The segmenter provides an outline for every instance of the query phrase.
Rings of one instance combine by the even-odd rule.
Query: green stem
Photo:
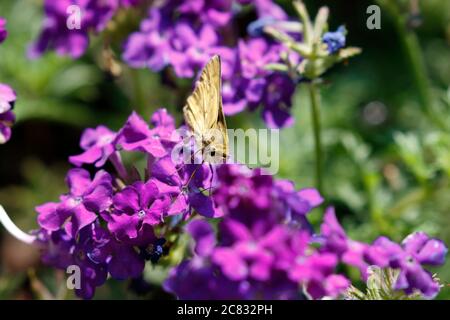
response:
[[[322,147],[321,134],[320,111],[320,93],[316,83],[315,84],[313,80],[309,85],[309,92],[311,103],[311,110],[313,130],[314,135],[315,155],[316,186],[319,192],[322,193]]]
[[[427,74],[426,66],[423,57],[418,39],[415,33],[406,30],[404,26],[398,27],[398,28],[401,35],[403,46],[408,58],[411,70],[416,87],[418,91],[418,97],[423,110],[429,119],[437,126],[441,129],[446,130],[447,126],[441,117],[434,112],[433,107],[433,100],[430,88],[431,88]]]
[[[417,93],[420,105],[424,113],[432,123],[433,123],[442,130],[447,130],[448,128],[443,118],[438,115],[433,108],[434,102],[430,88],[431,88],[425,62],[417,35],[413,31],[408,28],[407,24],[406,17],[392,1],[385,1],[379,0],[379,3],[385,7],[390,13],[394,19],[395,26],[403,47],[404,52],[406,56],[413,80],[417,90]]]

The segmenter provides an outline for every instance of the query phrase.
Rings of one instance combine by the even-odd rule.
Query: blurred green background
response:
[[[329,6],[331,11],[330,30],[344,23],[348,30],[348,45],[362,47],[362,54],[328,72],[322,90],[322,118],[325,149],[324,195],[328,204],[335,205],[340,219],[351,236],[357,240],[372,241],[379,235],[387,235],[398,242],[411,231],[421,230],[450,243],[450,2],[446,0],[420,1],[420,25],[406,27],[403,19],[411,16],[406,5],[401,18],[384,5],[381,12],[382,30],[368,30],[366,26],[366,9],[373,1],[353,0],[305,1],[312,16],[322,4]],[[66,191],[64,175],[68,167],[67,157],[80,152],[78,143],[83,128],[104,124],[117,130],[134,108],[146,118],[157,108],[163,106],[175,114],[180,124],[184,94],[162,84],[161,76],[146,70],[132,70],[123,65],[121,77],[114,77],[105,70],[102,58],[102,37],[93,37],[89,52],[77,61],[59,57],[51,52],[32,62],[26,58],[27,45],[38,36],[42,19],[42,2],[31,0],[1,0],[0,15],[8,20],[9,38],[0,47],[0,82],[9,84],[17,91],[18,99],[15,108],[18,120],[10,142],[0,147],[0,202],[22,229],[29,230],[36,228],[34,206],[54,199]],[[39,265],[38,253],[12,239],[0,227],[0,299],[74,297],[61,290],[65,282],[62,274]],[[294,180],[298,188],[314,186],[314,156],[309,98],[306,89],[300,86],[295,97],[293,109],[296,125],[281,132],[280,161],[280,177]],[[98,291],[97,298],[136,298],[128,289],[129,283],[110,281]],[[120,45],[128,32],[136,29],[142,12],[131,12],[121,20],[121,32],[113,38],[115,50],[120,58]],[[231,128],[265,127],[258,113],[245,112],[227,119]],[[437,270],[439,277],[446,286],[437,298],[450,299],[450,262]],[[323,212],[323,208],[312,213],[312,221],[319,223]],[[430,110],[439,121],[431,121],[423,110]],[[287,10],[293,12],[289,1],[279,1]],[[148,276],[158,278],[158,270],[149,270]],[[424,65],[417,64],[417,57],[423,58]]]

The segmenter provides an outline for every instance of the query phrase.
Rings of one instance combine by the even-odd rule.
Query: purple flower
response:
[[[297,285],[288,279],[285,272],[275,269],[275,254],[269,249],[277,247],[279,238],[273,233],[269,233],[265,239],[260,241],[252,236],[244,226],[238,222],[229,220],[223,221],[243,228],[240,239],[236,239],[232,245],[217,245],[216,237],[210,225],[205,220],[195,220],[188,225],[187,229],[196,242],[195,248],[196,256],[192,259],[184,262],[172,270],[164,284],[166,290],[175,294],[182,299],[255,299],[259,298],[272,299],[295,298],[297,294]],[[204,280],[199,283],[200,276]],[[207,294],[198,289],[206,290]]]
[[[106,171],[98,171],[93,180],[91,180],[89,172],[83,169],[72,169],[67,174],[66,181],[70,190],[68,194],[61,196],[59,203],[47,203],[36,208],[38,214],[38,222],[41,228],[51,231],[55,231],[64,226],[68,234],[75,237],[81,229],[95,221],[99,213],[108,209],[112,202],[112,194],[111,177]]]
[[[265,38],[255,38],[246,42],[242,40],[238,43],[236,72],[230,80],[224,84],[224,111],[228,114],[233,114],[240,111],[247,104],[251,110],[256,109],[259,105],[263,105],[263,117],[267,125],[272,128],[286,127],[293,124],[293,119],[288,110],[292,103],[292,99],[295,89],[295,83],[286,75],[267,70],[265,66],[270,63],[275,63],[280,61],[280,55],[283,49],[280,45],[269,43]]]
[[[289,127],[294,124],[294,119],[290,113],[290,108],[292,105],[292,100],[295,90],[295,83],[287,76],[279,73],[275,73],[266,80],[268,84],[265,90],[262,98],[263,112],[263,119],[269,128],[280,128]]]
[[[170,39],[172,36],[173,31],[166,28],[164,21],[161,16],[161,12],[157,8],[149,10],[149,17],[141,22],[140,31],[131,34],[124,45],[124,49],[123,58],[126,63],[132,67],[137,68],[148,68],[154,71],[160,71],[169,63],[170,59],[169,55],[171,51],[170,44]]]
[[[344,26],[340,26],[335,32],[327,32],[323,35],[322,40],[327,46],[328,50],[330,54],[333,54],[340,50],[341,48],[345,47],[346,41],[346,34],[347,32],[345,27]]]
[[[78,296],[87,299],[91,299],[95,292],[96,287],[103,285],[107,278],[107,266],[92,259],[91,256],[92,252],[98,252],[103,250],[105,242],[98,239],[97,226],[92,225],[92,227],[87,227],[82,230],[77,238],[73,238],[62,230],[52,231],[40,230],[37,240],[43,250],[42,257],[43,262],[48,265],[65,270],[70,266],[78,268],[80,275],[79,283],[79,287],[76,287],[75,292]],[[78,270],[72,268],[72,272]]]
[[[98,265],[105,265],[108,271],[114,279],[123,280],[130,278],[136,278],[142,274],[144,267],[144,260],[140,258],[133,246],[118,241],[109,233],[107,229],[102,228],[97,224],[92,224],[81,231],[81,239],[83,236],[83,232],[87,233],[86,241],[82,244],[82,248],[86,254],[90,261]]]
[[[123,58],[131,66],[137,68],[142,68],[146,67],[154,71],[159,71],[169,64],[173,66],[175,72],[178,77],[193,77],[205,64],[213,54],[220,54],[224,56],[225,63],[224,74],[229,74],[226,61],[230,59],[232,54],[230,49],[218,46],[219,38],[217,31],[211,25],[207,24],[202,25],[199,29],[193,29],[191,21],[180,20],[168,25],[168,21],[163,19],[166,14],[164,10],[159,10],[155,8],[149,11],[149,17],[143,21],[139,32],[135,32],[130,36],[125,44]]]
[[[167,153],[160,139],[161,138],[158,132],[150,130],[147,123],[138,115],[134,111],[123,127],[119,132],[115,141],[116,144],[120,146],[123,150],[130,151],[137,151],[149,154],[156,158],[165,156]]]
[[[179,12],[184,15],[188,18],[191,16],[198,17],[202,23],[206,24],[210,24],[216,27],[220,27],[226,25],[231,20],[232,16],[232,8],[233,0],[188,0],[180,2],[182,3],[178,8]]]
[[[4,42],[4,41],[7,37],[8,33],[6,29],[6,20],[4,18],[0,17],[0,43]]]
[[[171,53],[171,61],[175,71],[179,77],[193,77],[197,71],[201,69],[212,56],[218,41],[218,36],[213,28],[209,25],[204,25],[200,30],[194,30],[188,23],[180,23],[175,26],[174,33],[174,39],[172,40],[173,50]]]
[[[182,14],[184,18],[192,20],[199,20],[204,24],[210,24],[216,27],[223,27],[230,22],[237,8],[236,4],[244,5],[253,4],[256,9],[258,16],[263,17],[270,16],[279,19],[286,19],[287,17],[283,10],[271,0],[185,0],[187,1],[182,1],[178,8],[178,12]]]
[[[115,234],[118,239],[136,239],[141,231],[146,225],[153,226],[162,223],[170,204],[170,197],[160,195],[157,185],[151,179],[145,183],[140,181],[134,183],[116,194],[113,199],[114,209],[108,219],[108,229]]]
[[[154,127],[153,131],[157,133],[159,137],[163,138],[166,140],[170,140],[173,135],[173,131],[177,128],[175,126],[175,122],[174,118],[170,115],[166,109],[160,108],[154,112],[151,118],[150,122]]]
[[[280,224],[268,226],[260,230],[247,228],[246,224],[226,216],[219,225],[217,240],[214,231],[206,221],[196,220],[187,225],[187,229],[195,241],[195,254],[192,259],[183,263],[170,272],[169,278],[165,283],[165,289],[175,294],[182,299],[203,299],[207,298],[195,289],[197,285],[196,275],[202,274],[204,278],[203,284],[210,289],[220,288],[221,298],[260,299],[295,299],[302,298],[299,289],[299,285],[305,285],[309,294],[314,298],[321,298],[327,295],[335,297],[340,294],[348,287],[349,283],[347,279],[333,273],[338,261],[336,256],[330,253],[321,254],[317,253],[310,255],[309,250],[310,235],[306,232]],[[189,272],[194,278],[183,275]],[[219,292],[212,292],[213,296]]]
[[[104,126],[99,126],[94,129],[86,129],[81,138],[80,145],[83,150],[85,150],[82,154],[70,157],[69,161],[76,166],[80,166],[84,164],[95,164],[96,167],[101,167],[105,164],[109,157],[111,157],[115,151],[114,141],[116,137],[116,133]]]
[[[16,94],[8,85],[0,83],[0,144],[6,143],[11,137],[11,127],[15,121],[15,116],[12,111],[16,98]]]
[[[400,274],[395,285],[395,289],[404,290],[407,294],[411,294],[418,290],[427,298],[434,298],[440,290],[439,285],[432,277],[431,273],[424,269],[421,265],[428,265],[437,266],[443,264],[448,250],[442,241],[431,238],[426,234],[422,232],[417,232],[410,235],[404,239],[401,246],[382,236],[373,242],[373,250],[379,249],[380,253],[384,255],[387,266],[396,269],[400,269]]]
[[[65,269],[72,264],[73,258],[72,253],[72,249],[75,242],[73,238],[64,231],[66,230],[49,231],[45,229],[40,229],[37,234],[37,238],[36,243],[38,243],[42,249],[41,255],[41,259],[44,264],[57,268],[61,269]]]
[[[277,180],[274,186],[276,196],[280,201],[282,206],[281,210],[287,214],[285,216],[287,221],[291,221],[295,223],[299,223],[306,227],[307,225],[306,215],[314,208],[322,204],[324,200],[316,189],[309,188],[296,191],[295,188],[294,183],[288,180]]]
[[[438,266],[444,264],[446,255],[448,250],[444,243],[440,240],[429,237],[426,233],[422,232],[416,232],[408,236],[402,241],[402,245],[405,251],[410,254],[415,256],[420,263],[429,265]]]
[[[240,9],[236,4],[252,4],[259,18],[281,21],[287,20],[287,15],[271,0],[240,1],[226,0],[193,0],[183,1],[171,0],[152,8],[149,12],[148,18],[143,21],[139,31],[132,34],[125,43],[123,58],[130,66],[138,68],[147,67],[154,71],[160,71],[167,66],[171,66],[178,77],[194,77],[213,55],[217,54],[222,57],[224,111],[228,116],[242,111],[247,107],[251,110],[256,109],[259,105],[263,105],[263,117],[268,125],[275,128],[286,127],[294,124],[289,112],[295,87],[295,83],[286,75],[276,73],[266,70],[266,64],[280,62],[280,53],[285,50],[282,46],[271,43],[262,37],[245,41],[232,33],[234,12]],[[237,48],[230,46],[229,43],[239,43]]]
[[[170,115],[166,109],[160,108],[154,112],[150,120],[150,122],[154,128],[150,128],[151,136],[161,141],[162,146],[168,151],[173,149],[174,146],[179,142],[181,138],[176,130],[174,118]]]
[[[305,285],[309,294],[314,298],[321,298],[325,296],[336,297],[349,286],[349,282],[345,277],[334,274],[334,270],[338,262],[338,257],[331,253],[321,253],[309,254],[309,248],[310,236],[307,232],[281,224],[265,223],[266,217],[264,213],[259,224],[240,216],[240,221],[226,215],[219,225],[219,243],[215,238],[213,230],[205,221],[194,221],[188,225],[187,229],[195,241],[196,257],[182,268],[195,268],[202,265],[203,271],[208,272],[212,269],[217,268],[221,271],[215,275],[228,279],[233,285],[222,283],[228,289],[232,288],[237,291],[229,296],[237,295],[247,299],[253,299],[257,296],[272,299],[299,298],[298,283]],[[189,299],[194,297],[184,292],[180,288],[175,276],[168,280],[170,284],[170,291],[176,293],[179,297]],[[308,189],[302,193],[317,203],[320,198],[316,192]],[[215,284],[217,279],[210,276],[206,282]],[[241,215],[251,214],[247,212]],[[286,193],[292,196],[291,192]]]
[[[290,230],[285,227],[284,228],[278,227],[278,233],[272,231],[272,234],[277,235],[279,241],[273,241],[275,237],[269,237],[267,243],[272,246],[272,250],[277,253],[276,261],[278,266],[286,271],[290,280],[304,285],[307,293],[314,299],[319,299],[325,296],[336,297],[340,295],[350,284],[349,280],[342,276],[334,273],[339,260],[337,256],[331,253],[316,251],[311,250],[310,245],[311,241],[311,237],[307,231]]]
[[[365,258],[369,245],[355,241],[349,238],[344,230],[337,220],[333,206],[326,209],[324,217],[320,230],[319,242],[321,243],[321,251],[336,254],[344,263],[358,268],[363,279],[367,279],[367,269],[370,265]]]
[[[180,299],[187,300],[204,300],[243,299],[246,297],[246,286],[240,287],[240,283],[231,281],[221,274],[216,272],[215,268],[210,266],[205,265],[194,259],[195,260],[185,260],[175,268],[171,269],[167,278],[163,283],[163,287],[167,292],[171,292]]]
[[[223,165],[218,168],[217,172],[217,176],[220,186],[214,196],[219,201],[224,204],[229,204],[226,206],[229,213],[234,216],[233,212],[241,207],[251,206],[261,209],[268,209],[271,205],[270,195],[272,190],[273,182],[273,178],[268,175],[263,175],[259,169],[252,170],[243,165]],[[239,214],[237,211],[235,217],[238,218]]]
[[[273,264],[275,258],[271,252],[251,239],[248,239],[234,243],[232,247],[219,247],[215,249],[212,255],[212,261],[221,268],[222,273],[230,279],[234,281],[254,280],[261,281],[266,281],[270,279]],[[261,241],[265,241],[264,237]]]
[[[435,266],[443,264],[447,252],[447,248],[441,240],[429,238],[425,233],[419,232],[409,235],[400,245],[392,241],[385,237],[380,237],[374,241],[371,245],[354,241],[348,238],[343,229],[337,221],[333,208],[328,208],[324,218],[324,222],[321,227],[321,251],[326,252],[334,253],[345,263],[359,268],[362,274],[364,280],[367,278],[367,268],[372,265],[384,268],[391,268],[401,270],[394,288],[398,290],[404,290],[406,294],[411,294],[418,290],[424,297],[433,298],[439,291],[439,285],[433,279],[430,273],[423,268],[422,265],[431,265]]]
[[[145,266],[145,262],[139,255],[133,247],[129,245],[124,243],[120,243],[114,240],[112,243],[111,255],[108,262],[108,271],[114,279],[121,280],[132,278],[136,278],[142,275]]]
[[[242,40],[239,42],[234,61],[235,65],[232,75],[229,79],[225,78],[223,89],[224,111],[226,114],[231,115],[242,111],[248,105],[251,109],[255,109],[261,102],[267,83],[264,78],[271,73],[264,69],[264,65],[267,61],[274,62],[279,58],[275,51],[270,51],[266,56],[267,44],[262,38],[251,40],[247,43]]]
[[[309,237],[306,232],[292,229],[284,225],[277,225],[261,230],[250,230],[243,223],[230,219],[225,219],[220,225],[220,237],[221,241],[212,254],[211,260],[220,267],[223,274],[231,280],[240,282],[241,287],[247,287],[247,299],[254,299],[260,297],[267,299],[296,299],[300,297],[297,280],[292,279],[289,274],[297,255],[303,253],[308,245]]]
[[[70,266],[75,266],[79,268],[81,277],[80,282],[80,287],[75,289],[75,293],[80,297],[87,299],[91,299],[95,292],[96,288],[104,284],[107,278],[108,271],[113,278],[120,280],[137,277],[142,274],[144,267],[144,261],[139,256],[132,246],[126,245],[115,240],[106,229],[104,229],[97,223],[93,223],[81,229],[77,237],[72,237],[62,230],[52,231],[48,231],[41,229],[37,236],[37,241],[43,249],[42,258],[43,262],[48,265],[65,270]]]
[[[265,69],[266,64],[277,62],[280,58],[281,46],[277,44],[270,44],[265,38],[255,38],[246,42],[241,40],[238,45],[238,52],[240,60],[240,67],[242,76],[247,79],[252,79],[258,77],[263,77],[271,73]]]
[[[195,245],[194,251],[197,255],[202,256],[209,256],[212,252],[216,244],[216,240],[213,228],[210,224],[203,220],[194,220],[186,226],[186,231],[190,234],[194,241]]]
[[[342,275],[336,274],[331,274],[325,278],[321,284],[322,289],[318,289],[320,290],[318,294],[317,293],[313,294],[317,296],[322,296],[322,294],[325,296],[334,298],[338,297],[350,287],[351,283],[349,279]],[[313,283],[311,282],[308,290],[313,293]]]
[[[48,50],[55,50],[58,55],[68,55],[74,58],[78,58],[87,50],[89,43],[89,32],[93,31],[97,33],[102,31],[113,16],[119,5],[118,0],[108,0],[104,1],[90,0],[60,0],[59,1],[45,0],[44,5],[45,17],[41,33],[36,42],[32,44],[29,50],[29,57],[36,58]],[[70,18],[76,19],[77,16],[70,17],[71,12],[67,10],[73,5],[77,5],[81,12],[79,26],[74,25],[74,28],[68,28]]]
[[[68,239],[61,238],[61,233],[56,232],[52,232],[48,242],[44,242],[45,246],[43,257],[43,262],[54,267],[58,267],[64,270],[70,266],[79,268],[80,273],[79,286],[75,288],[76,295],[84,299],[91,299],[94,295],[96,287],[103,285],[106,281],[107,275],[106,265],[92,262],[84,249],[83,243],[90,239],[85,235],[80,237],[80,243],[75,243],[77,242],[64,233],[64,237],[69,237]],[[56,255],[51,256],[57,263],[48,260],[49,253],[48,253],[50,247],[55,251]],[[57,265],[65,259],[69,259],[65,262],[67,265],[62,267]],[[77,269],[71,269],[71,271],[77,271]]]
[[[243,221],[248,226],[254,225],[258,227],[264,220],[267,225],[281,221],[287,222],[298,225],[304,229],[311,229],[306,219],[306,215],[314,208],[321,204],[323,200],[317,190],[313,189],[305,189],[297,191],[292,182],[285,180],[275,181],[271,176],[263,174],[260,169],[250,170],[246,166],[238,165],[222,165],[217,170],[217,186],[214,193],[214,200],[218,205],[223,207],[226,214],[239,221]]]
[[[316,253],[310,256],[301,255],[296,258],[296,261],[290,272],[290,277],[294,280],[298,281],[307,285],[306,289],[309,295],[314,299],[319,299],[325,296],[336,296],[335,289],[339,287],[338,294],[349,287],[350,281],[342,281],[344,277],[340,278],[344,285],[338,286],[328,282],[331,282],[338,276],[333,273],[339,259],[335,255],[328,253],[318,254],[320,253]]]
[[[324,215],[323,222],[320,229],[321,236],[325,238],[325,241],[322,246],[324,250],[336,253],[336,254],[341,255],[348,250],[348,245],[349,239],[346,234],[346,233],[342,227],[339,223],[336,217],[335,212],[333,207],[328,207]]]
[[[109,241],[105,236],[103,230],[93,225],[85,228],[80,234],[78,241],[73,246],[71,251],[73,258],[72,264],[78,266],[81,272],[80,287],[75,289],[77,295],[85,299],[91,299],[94,295],[96,287],[103,285],[106,281],[107,277],[107,267],[106,265],[95,260],[95,254],[100,255],[100,253],[105,247]]]
[[[175,126],[174,119],[169,115],[165,109],[159,109],[153,114],[151,122],[155,128],[150,129],[143,119],[139,117],[136,113],[133,113],[118,134],[103,126],[99,126],[94,129],[86,129],[83,134],[80,143],[81,148],[85,150],[82,154],[70,157],[69,161],[76,166],[80,166],[84,164],[95,164],[96,167],[103,167],[109,159],[118,171],[122,178],[126,178],[127,174],[122,162],[118,149],[122,148],[127,151],[135,151],[148,152],[154,156],[159,157],[165,155],[167,150],[173,147],[179,139],[175,132]]]
[[[173,200],[168,213],[170,215],[177,215],[181,214],[186,217],[190,215],[193,209],[200,214],[206,217],[221,217],[223,213],[214,201],[212,197],[204,194],[204,191],[208,191],[212,189],[211,180],[211,173],[210,169],[207,165],[195,164],[184,164],[176,165],[169,156],[160,159],[153,163],[150,171],[162,193],[168,194]]]

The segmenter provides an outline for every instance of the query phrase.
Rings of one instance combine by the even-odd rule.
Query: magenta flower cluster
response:
[[[13,110],[14,104],[16,100],[16,94],[14,90],[9,86],[0,82],[0,144],[6,143],[11,137],[11,127],[15,121],[15,116]],[[0,16],[0,44],[5,41],[8,34],[6,28],[6,20]]]
[[[123,127],[116,133],[103,126],[93,129],[87,129],[83,135],[80,144],[84,152],[69,159],[76,167],[67,173],[66,181],[69,191],[60,197],[59,201],[47,203],[37,207],[39,228],[37,233],[38,241],[44,248],[43,261],[55,267],[66,268],[72,264],[80,267],[83,275],[81,289],[77,289],[76,293],[83,298],[92,298],[96,288],[105,282],[108,274],[117,279],[135,278],[142,274],[145,260],[156,261],[151,250],[160,240],[154,229],[164,224],[170,217],[177,216],[182,220],[189,218],[193,210],[208,217],[215,217],[221,214],[209,197],[202,195],[201,190],[211,188],[208,184],[210,172],[206,165],[185,165],[173,163],[170,156],[171,150],[177,142],[177,138],[173,134],[175,130],[174,119],[162,108],[151,117],[152,128],[137,114],[133,113]],[[148,157],[148,165],[142,177],[137,171],[125,168],[121,159],[121,152],[142,152]],[[103,168],[108,160],[116,167],[116,172],[110,173]],[[93,175],[80,166],[91,164],[97,169]]]
[[[327,209],[319,234],[315,234],[305,217],[311,209],[321,204],[323,200],[314,188],[295,191],[292,184],[287,181],[274,181],[269,177],[239,166],[223,166],[218,169],[219,184],[214,195],[214,201],[227,207],[227,214],[219,223],[217,235],[205,220],[195,220],[186,226],[195,242],[193,257],[173,269],[165,283],[165,289],[183,299],[298,299],[307,298],[320,299],[326,297],[336,298],[349,287],[350,281],[344,276],[336,272],[336,267],[341,264],[357,267],[361,272],[363,280],[367,279],[368,266],[376,266],[401,270],[393,289],[402,290],[407,294],[419,292],[423,297],[434,298],[440,290],[439,285],[422,265],[438,266],[444,263],[447,249],[442,241],[430,238],[423,232],[411,234],[400,245],[384,237],[380,237],[371,244],[362,243],[349,239],[337,220],[333,208]]]
[[[334,273],[339,260],[335,254],[313,251],[310,245],[312,236],[306,215],[324,201],[315,189],[304,189],[297,191],[291,182],[284,180],[275,180],[270,176],[262,175],[260,170],[251,170],[241,165],[223,165],[217,171],[219,182],[213,196],[215,202],[226,209],[226,215],[219,222],[217,235],[206,220],[194,220],[185,227],[195,241],[193,257],[172,269],[164,285],[165,289],[182,299],[306,299],[306,294],[316,299],[326,296],[336,297],[351,284],[344,276]],[[305,293],[301,292],[304,286]]]
[[[149,11],[148,16],[141,24],[140,30],[130,35],[124,47],[123,59],[131,66],[137,68],[148,68],[154,71],[160,71],[167,66],[171,66],[178,78],[193,78],[213,54],[219,54],[223,61],[223,87],[224,110],[227,115],[237,114],[247,108],[254,111],[260,104],[264,107],[262,113],[267,126],[277,128],[293,125],[293,119],[289,112],[296,83],[286,75],[268,70],[264,67],[270,63],[280,62],[280,54],[283,49],[281,45],[275,43],[262,35],[251,32],[254,36],[246,37],[236,34],[236,24],[235,19],[243,6],[251,5],[260,21],[287,20],[287,15],[271,0],[221,0],[205,1],[191,0],[187,1],[167,0],[160,6],[152,7]]]
[[[346,264],[359,268],[362,275],[363,279],[367,279],[367,268],[370,266],[378,266],[382,268],[391,268],[401,270],[394,286],[395,290],[404,290],[406,294],[410,294],[418,292],[423,296],[428,298],[432,298],[436,296],[440,289],[439,285],[433,278],[431,273],[423,268],[423,265],[437,266],[443,264],[448,250],[444,243],[440,240],[431,238],[426,234],[422,232],[417,232],[410,235],[405,238],[400,245],[385,237],[380,237],[371,244],[362,243],[348,238],[343,228],[339,225],[333,208],[328,208],[325,214],[323,223],[321,227],[321,236],[319,241],[322,245],[320,252],[330,252],[335,254]]]
[[[89,32],[99,33],[105,29],[107,24],[121,7],[128,7],[138,5],[141,0],[106,0],[102,1],[94,0],[44,0],[44,7],[45,16],[41,32],[37,40],[30,46],[28,54],[32,58],[36,58],[40,56],[48,50],[53,50],[60,55],[67,55],[73,58],[77,58],[84,54],[89,45]],[[69,11],[70,8],[74,8],[74,11]],[[73,23],[70,28],[67,26]]]
[[[153,114],[149,124],[134,112],[121,129],[114,132],[103,126],[85,130],[80,143],[83,153],[69,158],[75,167],[68,172],[66,179],[68,190],[58,201],[37,206],[39,229],[36,233],[38,242],[43,248],[42,260],[49,265],[63,269],[76,264],[82,272],[81,287],[75,291],[81,298],[92,298],[96,288],[104,284],[108,276],[120,280],[137,278],[142,275],[146,262],[156,263],[171,250],[165,244],[167,239],[186,230],[194,240],[195,244],[189,257],[171,270],[164,284],[164,289],[183,299],[294,299],[338,297],[349,287],[350,281],[343,275],[336,272],[341,263],[358,267],[364,276],[369,265],[399,269],[401,272],[395,287],[408,293],[419,290],[425,297],[434,297],[440,288],[422,265],[442,265],[447,250],[443,243],[422,233],[413,234],[400,245],[381,237],[371,245],[354,241],[347,237],[331,209],[327,211],[319,234],[315,233],[308,220],[308,214],[324,202],[317,190],[308,188],[297,190],[291,181],[277,180],[258,169],[248,169],[245,165],[228,164],[212,167],[205,164],[187,164],[173,159],[172,152],[181,140],[173,118],[162,108]],[[121,156],[128,152],[142,153],[147,159],[145,168],[125,167]]]

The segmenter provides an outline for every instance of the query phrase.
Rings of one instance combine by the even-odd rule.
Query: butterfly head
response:
[[[222,136],[213,134],[210,135],[206,134],[202,138],[202,142],[203,158],[207,163],[211,163],[215,164],[222,163],[228,158],[226,150],[224,149],[224,145],[222,141]]]

